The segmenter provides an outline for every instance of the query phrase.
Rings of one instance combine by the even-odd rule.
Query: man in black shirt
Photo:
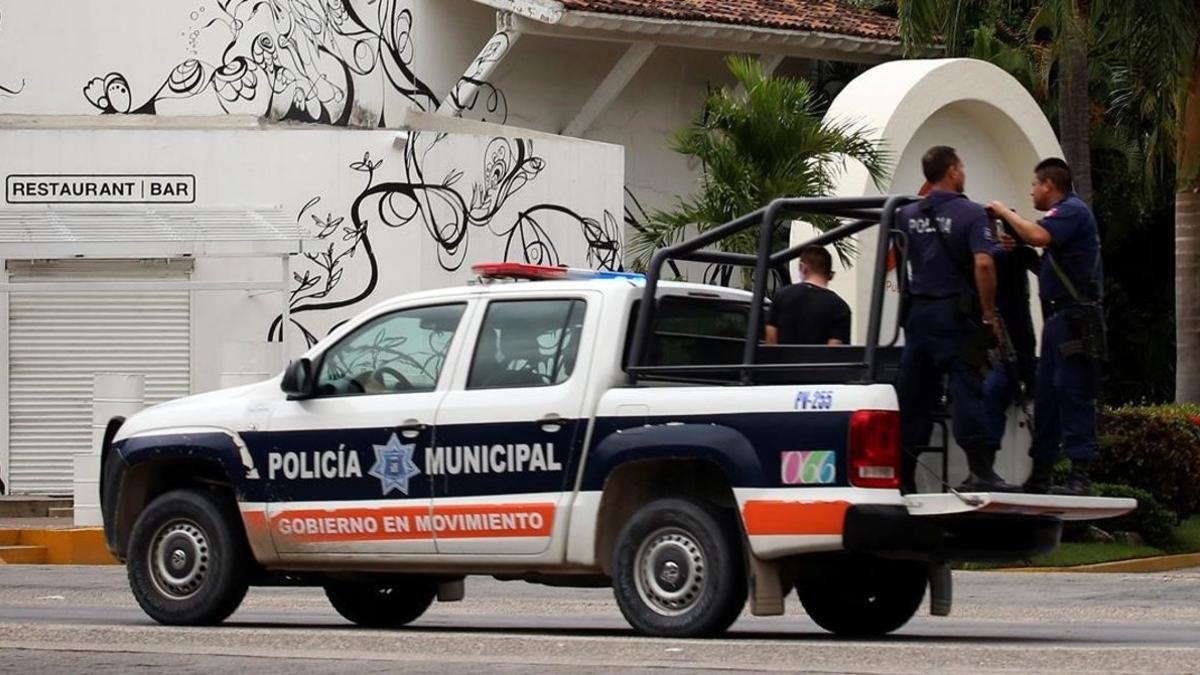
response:
[[[828,283],[833,279],[832,257],[824,247],[813,246],[804,250],[800,257],[800,282],[784,287],[776,293],[768,314],[766,336],[768,344],[796,344],[841,345],[850,343],[851,309],[835,292],[828,290]]]

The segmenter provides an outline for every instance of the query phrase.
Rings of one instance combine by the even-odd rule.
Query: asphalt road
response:
[[[464,602],[437,605],[406,630],[377,631],[354,628],[330,609],[319,589],[252,589],[244,605],[224,627],[172,628],[155,625],[138,609],[126,587],[123,568],[0,566],[0,673],[214,673],[449,673],[469,671],[492,673],[659,673],[663,671],[916,673],[943,672],[1088,672],[1170,673],[1200,671],[1200,570],[1150,575],[955,573],[955,610],[952,618],[931,618],[924,612],[892,637],[869,641],[838,640],[822,631],[791,601],[787,617],[742,617],[725,637],[707,640],[669,640],[638,637],[625,625],[608,590],[557,589],[481,578],[469,578]]]

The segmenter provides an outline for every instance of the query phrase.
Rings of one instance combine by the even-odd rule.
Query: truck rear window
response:
[[[683,296],[665,296],[659,300],[648,362],[644,365],[659,366],[736,364],[741,362],[749,313],[749,304],[731,300],[702,298]],[[634,303],[627,331],[623,365],[627,365],[634,326],[641,300]]]

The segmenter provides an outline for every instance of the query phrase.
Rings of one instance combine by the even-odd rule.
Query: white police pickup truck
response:
[[[754,614],[780,614],[792,588],[816,623],[839,634],[882,634],[899,628],[915,613],[929,587],[934,614],[949,612],[951,560],[1017,560],[1056,546],[1063,519],[1113,516],[1133,508],[1131,500],[990,494],[900,494],[899,414],[882,347],[868,359],[881,371],[873,382],[847,373],[864,363],[864,347],[847,347],[831,356],[787,348],[761,361],[810,363],[811,369],[765,366],[752,382],[742,382],[745,336],[757,320],[753,293],[718,287],[603,274],[590,279],[484,284],[403,295],[380,304],[341,326],[271,381],[184,398],[111,422],[103,446],[102,505],[108,548],[126,564],[133,593],[147,614],[165,624],[219,623],[236,609],[250,585],[321,585],[336,611],[361,626],[399,626],[415,620],[434,602],[462,599],[466,575],[484,575],[564,586],[611,586],[626,620],[642,633],[670,636],[712,635],[727,629],[749,601]],[[573,277],[566,269],[502,265],[480,270],[483,276]]]

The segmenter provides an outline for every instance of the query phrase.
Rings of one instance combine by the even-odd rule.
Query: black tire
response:
[[[153,500],[140,514],[131,533],[127,562],[127,573],[133,595],[146,614],[160,623],[170,625],[208,625],[220,623],[237,609],[248,590],[251,559],[239,514],[231,498],[223,498],[211,492],[193,489],[182,489],[166,493]]]
[[[622,613],[631,626],[643,634],[666,637],[692,637],[718,634],[726,630],[738,617],[746,602],[747,590],[743,550],[734,515],[709,504],[674,498],[655,500],[641,508],[621,530],[616,541],[612,565],[614,595]]]
[[[437,593],[437,585],[435,581],[420,577],[408,579],[393,580],[385,584],[332,583],[325,586],[325,593],[331,604],[340,615],[359,626],[374,628],[392,628],[404,626],[420,617],[431,605]]]
[[[923,563],[908,561],[888,561],[873,559],[852,559],[805,579],[798,580],[798,593],[802,604],[811,619],[823,628],[837,635],[854,636],[878,636],[893,632],[908,622],[919,608],[925,593],[928,577],[927,566]]]

